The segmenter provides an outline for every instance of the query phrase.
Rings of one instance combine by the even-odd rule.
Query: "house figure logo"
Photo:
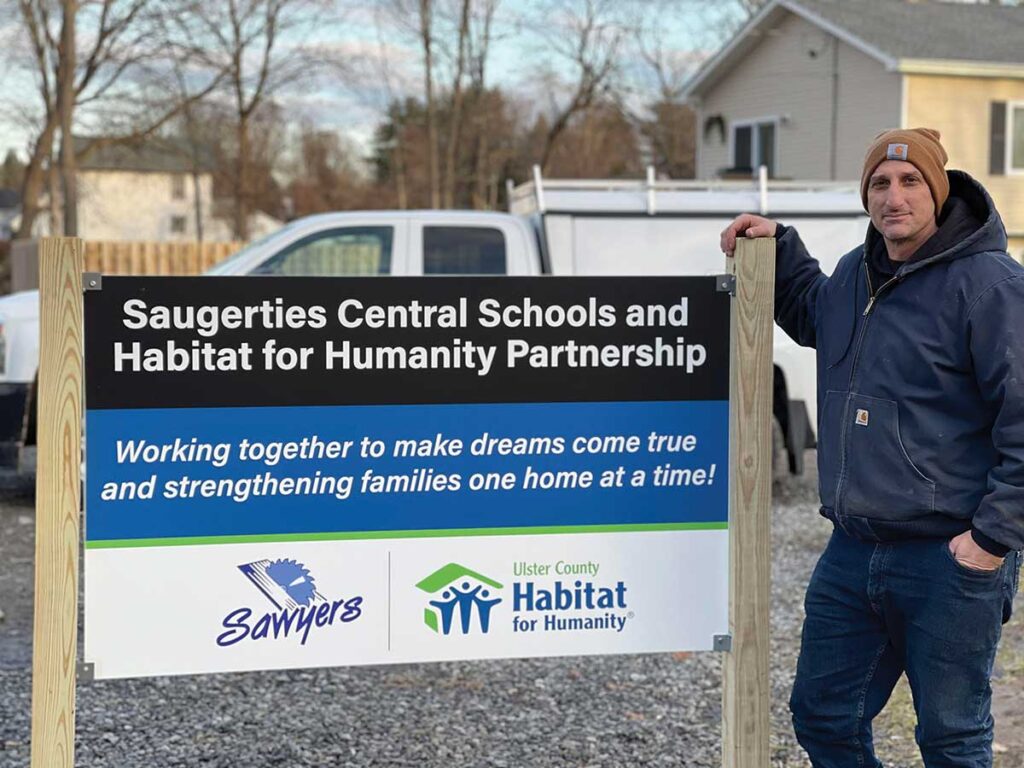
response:
[[[293,610],[303,606],[313,606],[327,602],[326,598],[317,591],[314,578],[305,566],[293,559],[289,560],[285,559],[273,561],[266,559],[240,565],[239,569],[278,610]]]
[[[503,599],[499,597],[492,597],[493,591],[503,589],[502,584],[456,563],[449,563],[417,583],[416,587],[429,595],[428,606],[424,608],[424,622],[435,633],[450,634],[457,615],[461,634],[466,635],[470,633],[475,613],[480,633],[485,634],[489,632],[491,610]]]

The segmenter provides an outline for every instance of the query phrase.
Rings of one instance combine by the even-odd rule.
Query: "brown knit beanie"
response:
[[[918,168],[929,187],[935,204],[935,216],[938,217],[949,193],[949,182],[944,167],[949,157],[940,142],[940,131],[927,128],[895,129],[884,131],[874,139],[866,154],[861,181],[861,194],[864,207],[867,211],[867,193],[870,177],[878,166],[886,160],[899,160],[909,162]]]

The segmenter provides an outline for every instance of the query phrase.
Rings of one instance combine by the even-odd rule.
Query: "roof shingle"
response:
[[[1020,64],[1024,63],[1024,6],[1011,6],[919,0],[793,0],[794,4],[848,32],[873,47],[895,59],[935,59]]]
[[[184,140],[159,137],[151,137],[140,143],[106,143],[107,139],[99,138],[100,143],[83,156],[83,151],[97,139],[93,137],[74,136],[79,170],[106,170],[173,173],[189,173],[193,172],[192,149]],[[197,150],[197,171],[210,171],[213,167],[213,158],[209,148],[200,146]]]

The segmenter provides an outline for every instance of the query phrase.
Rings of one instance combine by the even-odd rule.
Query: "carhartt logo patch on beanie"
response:
[[[949,194],[949,183],[945,168],[948,157],[940,142],[940,134],[937,130],[925,128],[886,130],[874,139],[866,154],[861,182],[861,194],[864,207],[867,211],[867,191],[871,176],[880,164],[887,160],[898,160],[911,163],[921,172],[930,189],[935,205],[935,215],[937,219]]]
[[[904,144],[889,144],[887,151],[887,159],[896,160],[905,160],[908,152],[908,145]]]

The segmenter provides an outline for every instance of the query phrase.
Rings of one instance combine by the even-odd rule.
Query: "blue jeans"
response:
[[[790,704],[796,737],[816,768],[880,768],[873,749],[872,720],[882,710],[901,674],[907,672],[918,722],[914,733],[926,767],[978,768],[991,766],[992,719],[990,677],[1003,622],[1008,621],[1020,571],[1021,553],[1010,552],[1000,569],[992,572],[971,571],[955,561],[945,539],[918,539],[878,544],[855,540],[836,528],[814,571],[806,595],[802,645]]]

